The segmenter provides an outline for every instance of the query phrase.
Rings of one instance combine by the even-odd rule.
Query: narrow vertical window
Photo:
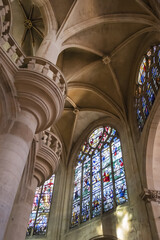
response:
[[[150,112],[153,104],[157,95],[160,84],[160,45],[156,46],[152,46],[149,50],[144,56],[140,65],[136,90],[135,97],[135,103],[137,119],[138,124],[138,128],[139,128],[141,132],[143,128],[146,120],[149,115]]]
[[[74,180],[74,184],[73,199],[72,208],[71,227],[73,227],[112,209],[118,205],[122,204],[128,201],[128,198],[126,182],[122,152],[120,139],[116,130],[108,125],[104,127],[100,127],[94,130],[87,139],[84,143],[77,157],[75,169]]]
[[[48,222],[49,218],[50,209],[52,200],[53,190],[55,175],[53,175],[50,179],[45,182],[43,186],[37,187],[35,194],[34,200],[32,208],[32,211],[30,215],[27,231],[26,236],[39,235],[46,235]]]

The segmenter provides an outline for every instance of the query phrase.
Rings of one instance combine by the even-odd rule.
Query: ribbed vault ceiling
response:
[[[74,0],[69,0],[65,1],[59,0],[49,0],[53,9],[54,18],[58,27],[56,35],[56,42],[61,44],[61,52],[58,58],[57,64],[63,72],[68,83],[68,92],[64,111],[60,120],[56,123],[55,127],[59,133],[63,142],[68,160],[70,156],[70,152],[86,127],[94,121],[109,115],[112,115],[127,122],[130,99],[134,98],[134,83],[136,80],[136,70],[145,50],[152,44],[159,42],[160,36],[160,26],[158,6],[158,0]]]
[[[68,97],[66,101],[65,109],[61,118],[56,125],[61,135],[64,142],[66,153],[69,159],[70,152],[74,145],[88,125],[96,120],[111,114],[118,118],[126,120],[129,106],[129,99],[133,97],[134,92],[132,83],[136,76],[135,67],[139,54],[143,54],[140,50],[147,40],[148,45],[157,42],[160,36],[158,32],[159,24],[158,13],[151,7],[151,1],[131,0],[124,0],[120,1],[114,0],[83,0],[81,1],[75,1],[70,3],[70,9],[66,15],[65,20],[60,27],[57,36],[57,41],[62,41],[62,50],[57,63],[64,73],[68,83]],[[74,113],[75,108],[79,109],[78,113]],[[107,64],[104,64],[103,58]]]

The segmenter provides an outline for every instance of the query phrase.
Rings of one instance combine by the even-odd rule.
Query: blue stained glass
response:
[[[47,213],[38,213],[38,216],[37,217],[35,226],[33,235],[45,235],[46,233],[48,220],[49,214]]]
[[[89,195],[85,198],[83,198],[82,203],[82,215],[81,213],[82,217],[81,215],[81,221],[84,222],[88,220],[89,220],[90,214],[90,196]]]
[[[116,133],[116,130],[112,128],[112,132],[111,134],[113,137]]]
[[[108,211],[113,208],[114,200],[113,188],[113,184],[111,184],[111,185],[105,188],[104,187],[103,194],[104,197],[103,198],[104,209],[104,212]]]
[[[95,148],[97,146],[101,139],[103,134],[103,128],[99,128],[97,129],[93,132],[89,138],[89,143],[91,147]]]
[[[81,222],[84,222],[88,220],[90,215],[90,168],[91,162],[89,157],[84,163],[83,168],[83,182],[82,199],[82,207],[81,218]]]
[[[147,92],[146,90],[148,97],[148,99],[151,105],[152,105],[155,99],[155,95],[152,87],[150,83],[147,83]]]
[[[86,153],[81,155],[81,161],[83,156],[85,156],[83,161],[77,162],[77,166],[75,169],[73,198],[72,211],[71,226],[73,227],[79,224],[79,223],[86,222],[89,218],[93,218],[99,215],[103,212],[106,212],[114,208],[115,202],[116,201],[118,205],[126,202],[128,198],[125,177],[124,164],[122,156],[122,152],[120,140],[118,136],[117,132],[114,128],[107,126],[96,129],[93,132],[85,143],[82,147],[82,150]],[[86,151],[88,144],[91,149]]]
[[[142,107],[144,115],[146,118],[148,117],[149,113],[148,107],[146,101],[145,97],[142,96]]]
[[[125,178],[122,178],[118,179],[116,182],[115,180],[116,195],[116,200],[118,205],[123,203],[127,201],[128,201],[127,189],[126,184]]]
[[[104,168],[111,163],[110,154],[110,148],[108,147],[105,149],[103,149],[101,155],[102,153],[102,168]]]
[[[122,158],[122,154],[120,140],[116,138],[114,140],[114,144],[112,144],[112,151],[113,155],[112,153],[113,162],[117,160],[118,159]]]
[[[93,174],[100,170],[100,158],[94,158],[92,161],[92,170]]]
[[[155,54],[157,47],[156,46],[153,46],[153,51]]]
[[[140,66],[139,71],[137,82],[138,87],[137,88],[135,94],[135,103],[137,118],[138,126],[141,132],[143,128],[152,106],[155,100],[155,98],[159,89],[160,81],[160,45],[158,45],[150,48],[149,50],[143,58],[143,59]]]
[[[84,163],[83,172],[83,193],[81,194],[86,195],[90,194],[90,161],[88,161]]]
[[[84,154],[81,158],[82,162],[85,158],[85,155]]]
[[[81,151],[78,156],[79,160],[80,159],[82,155],[82,151]]]
[[[159,72],[157,67],[153,67],[152,70],[152,77],[155,78],[159,77]]]
[[[72,215],[71,224],[74,226],[78,224],[79,223],[80,211],[80,201],[75,202],[73,204],[72,211]]]
[[[54,182],[55,176],[53,175],[49,180],[45,181],[44,185],[40,187],[37,187],[35,194],[34,200],[32,208],[32,211],[30,215],[27,231],[26,236],[30,236],[33,232],[33,235],[44,235],[46,234],[48,221],[51,204],[52,199]]]
[[[99,215],[100,215],[101,211],[101,190],[99,190],[99,191],[93,194],[92,197],[92,216],[93,218]]]
[[[107,139],[107,143],[110,143],[112,139],[112,137],[110,137]]]

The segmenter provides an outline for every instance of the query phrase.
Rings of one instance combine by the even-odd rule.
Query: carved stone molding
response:
[[[23,70],[18,71],[15,77],[16,78],[15,85],[16,86],[18,99],[20,103],[21,108],[30,112],[36,117],[38,125],[37,128],[36,132],[39,133],[38,132],[42,131],[50,126],[60,117],[64,107],[64,100],[65,102],[64,94],[57,83],[49,78],[35,71],[26,69],[21,69]]]
[[[60,141],[55,134],[47,130],[43,132],[42,143],[40,148],[37,154],[36,159],[34,170],[34,175],[37,179],[38,181],[38,185],[42,185],[44,182],[45,181],[50,178],[52,174],[56,171],[60,161],[60,158],[62,150],[62,145]]]
[[[22,109],[30,112],[36,117],[37,121],[37,126],[36,133],[38,133],[49,127],[60,117],[62,112],[64,108],[65,96],[66,98],[67,85],[63,75],[59,69],[54,64],[50,62],[45,59],[37,57],[26,57],[10,33],[11,17],[11,12],[10,5],[8,0],[2,0],[0,6],[0,12],[3,16],[3,22],[1,19],[0,24],[1,31],[0,45],[2,53],[7,60],[11,62],[15,71],[14,78],[15,76],[15,85],[17,92],[18,100]]]
[[[142,199],[143,200],[146,202],[150,202],[152,201],[160,203],[160,191],[156,190],[152,190],[145,188],[144,187],[144,191],[140,194],[140,196]]]

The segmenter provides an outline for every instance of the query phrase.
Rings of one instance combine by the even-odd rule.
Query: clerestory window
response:
[[[82,146],[77,156],[75,169],[74,180],[73,200],[72,207],[71,227],[73,227],[89,220],[103,213],[110,211],[118,205],[122,204],[128,201],[128,197],[125,174],[123,157],[122,155],[121,142],[117,131],[112,127],[108,126],[104,126],[96,129],[92,132]]]
[[[55,175],[52,175],[52,176],[49,180],[45,181],[44,185],[39,187],[37,187],[35,194],[34,200],[32,208],[32,211],[30,215],[28,226],[26,234],[27,237],[35,235],[35,236],[39,236],[41,235],[44,236],[45,234],[46,236],[49,217],[50,210],[52,199],[54,183]]]
[[[158,45],[150,48],[144,56],[140,65],[136,90],[135,95],[135,103],[137,119],[138,124],[138,128],[142,131],[147,118],[148,118],[150,112],[155,99],[159,89],[160,83],[160,45]]]

